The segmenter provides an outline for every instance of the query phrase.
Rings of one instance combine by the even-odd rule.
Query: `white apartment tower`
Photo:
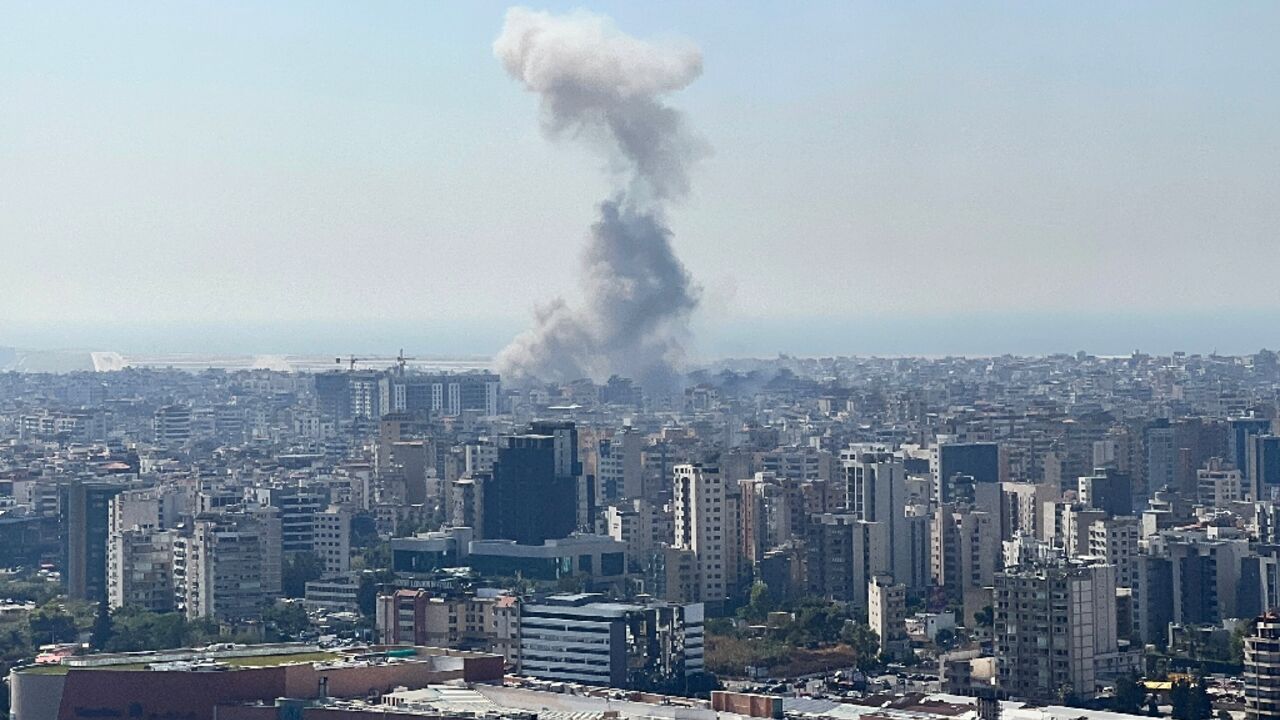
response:
[[[693,552],[698,569],[697,600],[706,603],[719,603],[724,601],[737,582],[738,569],[737,508],[738,494],[730,495],[717,467],[698,464],[681,464],[674,467],[674,548]]]

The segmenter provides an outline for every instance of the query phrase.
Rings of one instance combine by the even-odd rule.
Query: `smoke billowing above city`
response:
[[[536,310],[535,324],[501,351],[497,363],[505,377],[515,381],[593,379],[599,381],[615,374],[636,378],[650,392],[660,392],[676,385],[689,331],[688,318],[698,304],[699,289],[674,251],[664,210],[667,204],[688,194],[690,165],[707,151],[705,145],[689,130],[681,113],[664,103],[664,97],[687,86],[702,72],[701,51],[688,44],[658,45],[620,33],[607,18],[583,12],[560,16],[512,7],[493,50],[509,74],[540,98],[543,131],[550,138],[583,141],[602,153],[619,186],[612,196],[599,203],[599,219],[593,224],[581,260],[579,279],[584,298],[580,306],[559,298]]]

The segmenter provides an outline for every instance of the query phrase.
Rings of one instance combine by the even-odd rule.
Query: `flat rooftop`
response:
[[[452,658],[478,657],[483,654],[433,648],[405,646],[393,647],[375,647],[363,646],[335,649],[323,649],[318,646],[298,643],[250,645],[215,644],[207,647],[124,653],[105,653],[65,657],[60,664],[34,665],[17,669],[19,673],[58,675],[74,669],[89,669],[107,671],[229,671],[297,664],[349,665],[353,663],[430,662]]]

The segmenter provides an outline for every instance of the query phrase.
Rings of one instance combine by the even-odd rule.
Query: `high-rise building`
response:
[[[979,484],[998,483],[1005,479],[1001,471],[1000,447],[997,443],[946,443],[938,446],[935,478],[936,496],[941,503],[961,501],[973,502],[975,498],[975,486]]]
[[[712,604],[723,603],[738,581],[737,502],[739,495],[730,496],[718,467],[699,464],[683,464],[674,467],[674,548],[691,551],[696,559],[698,574],[697,601]]]
[[[98,603],[108,599],[108,545],[110,530],[110,500],[124,489],[121,485],[106,482],[84,481],[78,479],[59,487],[59,527],[61,538],[63,572],[68,596],[72,599]]]
[[[1077,494],[1079,502],[1087,508],[1101,510],[1112,516],[1133,514],[1134,506],[1132,492],[1132,479],[1128,473],[1109,467],[1095,468],[1093,475],[1079,478]]]
[[[543,420],[530,423],[529,432],[536,435],[545,435],[553,438],[554,470],[558,483],[574,487],[576,494],[576,529],[585,532],[595,532],[597,490],[595,477],[585,474],[580,457],[579,437],[575,423],[571,421],[553,421]]]
[[[350,386],[348,374],[341,371],[335,370],[316,374],[313,379],[316,407],[322,417],[335,422],[340,423],[350,418],[352,408]]]
[[[1247,417],[1228,419],[1227,452],[1226,460],[1242,471],[1246,468],[1249,439],[1254,436],[1271,434],[1272,423],[1269,418]],[[1247,473],[1244,479],[1251,480]]]
[[[642,444],[642,436],[633,429],[628,428],[610,437],[599,441],[598,451],[597,481],[602,497],[607,500],[625,498],[630,499],[643,497],[643,468],[641,460]]]
[[[134,607],[156,612],[168,612],[174,610],[175,598],[173,583],[173,531],[159,530],[127,529],[111,535],[109,551],[108,581],[109,591],[108,601],[111,608]]]
[[[881,654],[887,657],[897,659],[906,657],[910,651],[910,643],[905,628],[906,606],[906,586],[895,582],[891,576],[877,575],[870,580],[868,587],[868,626],[878,635]]]
[[[1145,457],[1146,479],[1145,486],[1150,495],[1164,488],[1177,488],[1176,479],[1177,455],[1174,428],[1165,420],[1160,420],[1146,428],[1144,437],[1146,450]]]
[[[932,547],[931,558],[933,582],[950,600],[963,604],[966,623],[988,603],[986,589],[993,584],[1001,553],[998,519],[989,512],[976,510],[969,506],[944,504],[934,512],[931,537]]]
[[[1095,520],[1089,525],[1087,551],[1088,556],[1103,558],[1106,562],[1116,568],[1116,579],[1118,587],[1132,587],[1137,577],[1137,566],[1141,529],[1139,519],[1131,516],[1120,516]]]
[[[1251,498],[1257,502],[1268,502],[1280,497],[1280,436],[1256,434],[1249,437],[1246,442],[1245,479]]]
[[[349,508],[339,505],[331,505],[325,510],[314,515],[314,533],[313,552],[322,561],[325,574],[336,574],[345,573],[351,570],[351,529],[353,513]]]
[[[529,434],[500,436],[497,443],[497,459],[494,463],[492,479],[484,482],[483,503],[483,526],[486,539],[508,539],[521,544],[540,545],[546,540],[568,537],[578,526],[579,502],[578,480],[581,466],[576,459],[576,434],[571,428],[555,428],[539,423],[538,428],[560,433],[559,436],[533,429]]]
[[[134,606],[158,612],[172,611],[175,601],[172,581],[173,535],[169,530],[177,523],[184,509],[186,496],[171,485],[122,491],[111,498],[108,543],[108,601],[111,607]]]
[[[1226,508],[1229,504],[1243,499],[1242,472],[1218,458],[1212,458],[1205,467],[1197,470],[1197,489],[1196,496],[1199,503],[1209,507]]]
[[[648,564],[655,550],[653,527],[653,512],[647,500],[635,499],[609,505],[605,511],[605,523],[608,535],[615,540],[625,543],[627,555],[631,564],[638,568]]]
[[[192,409],[188,405],[174,404],[161,407],[155,411],[153,418],[153,432],[156,443],[162,445],[180,445],[192,439]]]
[[[840,472],[845,488],[845,504],[851,514],[864,521],[878,523],[883,526],[882,534],[889,560],[889,571],[895,579],[913,589],[923,589],[928,583],[928,498],[922,482],[914,483],[922,489],[914,493],[902,458],[882,446],[866,445],[852,445],[840,453]],[[988,484],[993,491],[998,490],[1000,484]]]
[[[281,527],[283,552],[287,555],[315,553],[315,528],[316,516],[328,506],[328,500],[322,489],[291,484],[254,488],[252,494],[258,504],[278,509]]]
[[[1021,566],[996,574],[994,635],[1000,689],[1014,698],[1058,702],[1065,697],[1092,697],[1097,690],[1096,661],[1097,657],[1117,651],[1115,578],[1113,566],[1063,562]]]
[[[264,607],[281,595],[282,542],[279,511],[274,508],[255,509],[197,516],[190,529],[174,537],[174,584],[178,607],[189,618],[211,618],[220,621],[239,621],[259,618]]]
[[[1248,720],[1280,720],[1280,617],[1273,612],[1255,619],[1252,632],[1244,637],[1244,683],[1245,715]]]

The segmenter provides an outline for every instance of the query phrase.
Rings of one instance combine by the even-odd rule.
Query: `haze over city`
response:
[[[1280,255],[1272,250],[1280,207],[1280,150],[1271,134],[1280,116],[1275,4],[1144,3],[1065,5],[807,3],[800,7],[731,3],[602,3],[586,8],[642,42],[697,48],[701,72],[662,100],[682,115],[703,149],[687,169],[690,192],[665,208],[673,249],[687,269],[698,301],[688,316],[687,358],[796,353],[915,354],[1151,350],[1250,352],[1275,338],[1257,336],[1278,319]],[[480,2],[165,6],[12,4],[0,26],[0,174],[3,306],[0,310],[0,345],[138,352],[395,352],[495,355],[532,322],[533,310],[558,297],[581,307],[578,264],[598,203],[617,187],[600,148],[542,133],[538,98],[508,76],[493,49],[507,6]]]

